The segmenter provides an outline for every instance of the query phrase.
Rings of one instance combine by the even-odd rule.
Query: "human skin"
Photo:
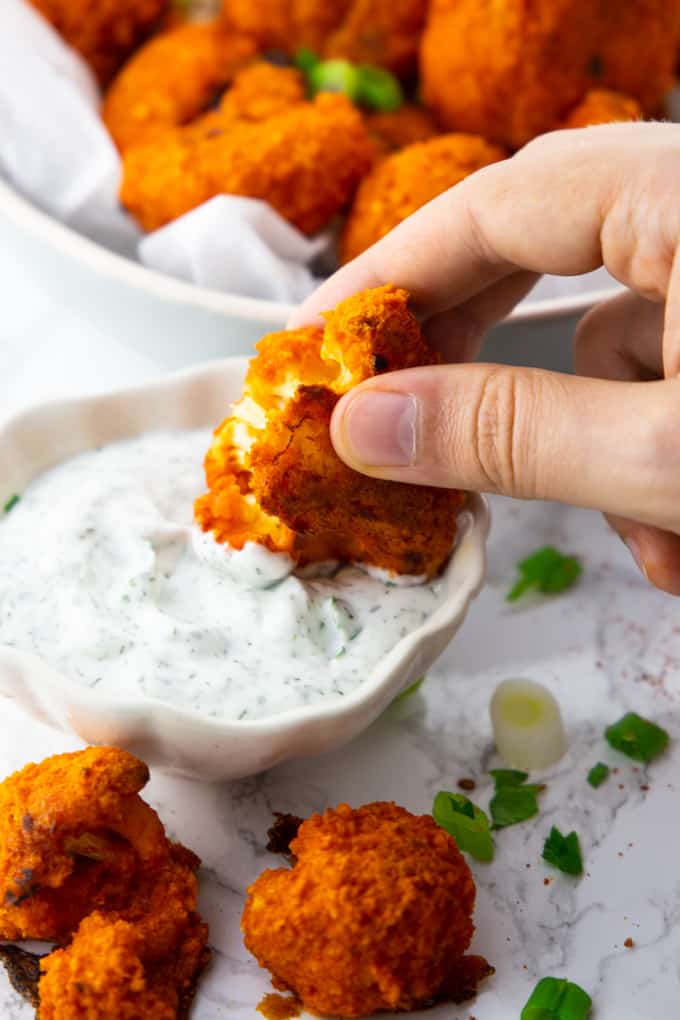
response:
[[[409,290],[428,339],[450,364],[383,375],[364,383],[342,398],[333,413],[332,436],[337,453],[352,467],[375,477],[500,493],[524,499],[550,499],[602,510],[652,584],[680,596],[680,258],[675,257],[680,241],[680,126],[632,123],[558,132],[536,139],[511,159],[485,168],[434,200],[330,279],[297,310],[290,324],[297,327],[315,321],[320,312],[359,290],[391,281]],[[605,266],[628,290],[593,309],[580,321],[574,340],[576,376],[531,369],[472,363],[486,331],[512,309],[542,273],[576,275]]]

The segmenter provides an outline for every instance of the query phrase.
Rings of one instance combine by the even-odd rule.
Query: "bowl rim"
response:
[[[421,627],[402,638],[370,671],[365,681],[347,695],[293,708],[257,719],[243,720],[215,717],[153,697],[115,697],[69,679],[67,675],[37,654],[0,644],[0,673],[4,666],[32,672],[48,681],[54,691],[69,691],[80,705],[126,713],[166,719],[202,727],[208,733],[224,735],[237,733],[264,736],[305,727],[328,720],[350,719],[365,702],[367,709],[381,692],[389,690],[395,698],[400,692],[394,673],[399,662],[407,663],[423,643],[462,623],[470,604],[485,582],[486,542],[490,525],[490,514],[487,502],[481,495],[472,494],[461,514],[466,519],[445,574],[462,570],[460,552],[466,549],[473,562],[455,592],[447,596]],[[13,443],[13,435],[34,427],[32,419],[44,419],[39,426],[44,432],[52,420],[78,416],[91,422],[106,417],[106,404],[114,407],[124,401],[141,403],[154,396],[158,407],[181,407],[196,387],[213,385],[221,389],[228,378],[243,377],[250,359],[243,356],[230,356],[214,361],[204,362],[135,386],[126,386],[107,393],[40,402],[17,413],[0,426],[0,457],[5,445]],[[200,425],[161,423],[137,430],[125,430],[124,416],[118,415],[119,434],[105,441],[111,442],[150,431],[205,427]],[[3,480],[0,503],[16,489],[14,483]],[[29,471],[27,484],[50,468],[47,464]],[[79,453],[77,449],[49,461],[53,466]],[[78,448],[82,453],[100,444],[94,439]]]
[[[227,317],[239,316],[242,320],[268,324],[279,327],[288,320],[296,306],[291,303],[271,301],[224,292],[185,281],[152,269],[115,252],[81,234],[41,209],[0,176],[0,214],[33,237],[44,242],[61,255],[101,275],[128,286],[136,291],[163,301],[214,312]],[[531,323],[580,314],[620,293],[620,287],[611,286],[580,294],[540,300],[516,307],[503,322],[514,324]]]

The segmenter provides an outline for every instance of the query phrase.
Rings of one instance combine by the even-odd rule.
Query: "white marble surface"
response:
[[[262,850],[272,809],[305,814],[345,799],[353,803],[393,798],[414,811],[429,811],[433,794],[465,775],[478,779],[477,802],[486,806],[491,788],[484,775],[494,762],[488,713],[489,697],[497,681],[510,676],[532,677],[549,685],[561,702],[572,743],[568,757],[548,774],[539,818],[498,834],[496,859],[490,867],[472,863],[479,888],[474,949],[493,962],[498,971],[475,1002],[459,1009],[446,1005],[422,1015],[430,1020],[516,1020],[536,979],[547,974],[570,977],[591,991],[599,1020],[676,1017],[680,1000],[680,876],[676,848],[680,835],[676,780],[680,767],[680,603],[649,590],[635,572],[625,550],[595,514],[536,504],[526,506],[495,500],[488,584],[456,641],[431,674],[421,694],[395,707],[347,749],[318,760],[288,764],[257,778],[221,787],[154,775],[147,794],[173,835],[194,848],[203,858],[201,905],[210,925],[216,961],[201,984],[193,1020],[251,1019],[269,981],[242,948],[238,924],[245,888],[263,867],[277,863]],[[122,383],[154,373],[158,366],[114,343],[106,333],[35,293],[25,268],[15,266],[0,240],[0,272],[4,294],[0,322],[0,417],[30,399]],[[519,556],[548,540],[582,556],[586,569],[582,584],[564,597],[511,609],[502,600]],[[605,726],[631,708],[660,721],[675,737],[671,752],[645,771],[609,750],[601,737]],[[26,720],[10,703],[0,703],[0,775],[46,755],[78,747],[78,741]],[[548,870],[539,860],[542,843],[551,825],[580,832],[587,873],[578,883]],[[0,974],[0,1016],[5,1020],[25,1020],[33,1012],[18,1002]],[[585,782],[587,769],[600,758],[620,769],[598,792]]]

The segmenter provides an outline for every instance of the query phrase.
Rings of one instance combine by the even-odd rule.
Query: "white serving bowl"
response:
[[[427,672],[461,626],[469,604],[482,585],[485,571],[485,544],[490,520],[484,499],[474,496],[461,518],[460,540],[444,576],[445,600],[424,625],[400,641],[352,694],[336,701],[306,706],[259,720],[245,721],[217,720],[152,699],[114,698],[69,680],[38,657],[0,645],[0,695],[14,700],[32,715],[54,727],[75,733],[88,743],[117,745],[128,749],[152,764],[180,773],[208,779],[234,779],[262,771],[286,759],[320,754],[345,744],[374,721],[399,693]],[[248,359],[232,358],[196,367],[157,382],[103,396],[44,404],[19,415],[0,430],[0,507],[13,493],[21,493],[30,481],[46,469],[80,452],[149,431],[208,427],[220,421],[241,390]]]
[[[223,293],[170,277],[123,257],[90,240],[44,213],[0,178],[0,242],[11,247],[13,257],[22,262],[41,288],[89,318],[98,329],[110,332],[114,338],[155,359],[157,363],[172,371],[198,361],[252,352],[253,345],[263,334],[283,328],[294,306],[287,304]],[[529,324],[578,315],[616,292],[616,287],[605,283],[602,289],[586,289],[570,295],[539,299],[531,297],[516,308],[507,321],[512,323]]]

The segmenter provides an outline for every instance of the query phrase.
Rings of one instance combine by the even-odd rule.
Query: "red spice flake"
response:
[[[544,886],[548,886],[551,884],[552,880],[550,877],[546,877],[543,882]]]
[[[265,995],[256,1008],[265,1018],[265,1020],[293,1020],[301,1015],[302,1005],[300,1001],[295,997],[285,996],[275,993],[270,993]]]
[[[640,790],[643,792],[648,792],[650,788],[649,785],[645,784],[644,784],[640,786]]]
[[[624,942],[624,947],[628,949],[633,949],[635,944],[634,941],[631,937],[628,937]]]
[[[475,779],[465,777],[458,780],[457,785],[460,789],[469,792],[474,791],[476,787]]]
[[[618,786],[619,790],[623,791],[625,788],[624,784],[618,784]]]

